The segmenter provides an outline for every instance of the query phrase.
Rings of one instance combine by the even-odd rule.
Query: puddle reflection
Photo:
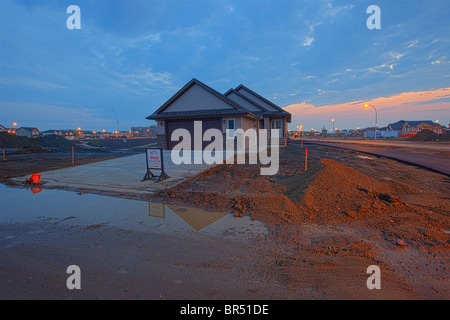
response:
[[[49,220],[62,223],[111,226],[146,232],[165,233],[198,232],[220,236],[238,238],[254,238],[267,234],[267,229],[264,224],[258,221],[252,221],[249,217],[235,218],[230,213],[209,211],[199,208],[188,207],[169,204],[131,200],[91,194],[81,194],[60,190],[43,190],[39,188],[30,188],[31,192],[27,189],[17,188],[9,188],[0,184],[0,201],[2,208],[0,215],[0,223],[31,222]]]

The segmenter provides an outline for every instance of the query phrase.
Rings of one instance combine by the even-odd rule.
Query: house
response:
[[[40,131],[36,128],[28,127],[22,127],[16,130],[16,135],[19,136],[24,136],[29,138],[36,137],[40,135]]]
[[[0,132],[7,132],[8,130],[8,129],[1,125],[0,126]]]
[[[42,134],[43,136],[54,135],[60,135],[60,136],[64,135],[63,131],[59,130],[45,130],[47,131],[43,131]]]
[[[157,137],[160,147],[170,150],[180,142],[171,140],[172,134],[176,129],[186,129],[194,137],[194,121],[202,121],[202,135],[209,129],[218,129],[223,135],[224,146],[227,139],[234,139],[233,130],[240,129],[275,129],[279,130],[279,146],[285,146],[287,138],[287,123],[291,122],[291,115],[287,112],[253,91],[242,85],[223,94],[220,93],[196,79],[192,79],[153,114],[146,119],[157,121]],[[194,145],[192,140],[192,148],[197,150],[200,146],[203,149],[211,143],[210,141],[203,142],[201,146]],[[227,129],[232,136],[226,137]]]
[[[437,134],[441,134],[445,133],[445,128],[444,128],[440,125],[430,120],[425,120],[427,121],[405,121],[405,122],[402,127],[402,135],[405,136],[413,136],[423,130],[429,130]]]
[[[385,130],[390,131],[394,131],[398,132],[399,136],[402,132],[403,126],[406,122],[405,120],[399,120],[401,121],[396,121],[398,122],[388,124],[387,129]]]

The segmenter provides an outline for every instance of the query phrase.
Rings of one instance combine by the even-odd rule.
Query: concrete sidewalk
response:
[[[164,151],[164,163],[165,171],[169,178],[160,182],[156,182],[152,180],[141,181],[145,175],[147,170],[145,153],[129,156],[73,167],[39,173],[42,175],[41,180],[44,188],[77,189],[81,189],[86,192],[101,193],[110,192],[140,195],[147,194],[151,194],[162,189],[173,186],[207,169],[213,165],[205,164],[185,164],[177,165],[173,164],[171,160],[170,151]],[[19,183],[25,181],[29,176],[12,179]],[[160,171],[155,170],[154,173],[159,175]]]

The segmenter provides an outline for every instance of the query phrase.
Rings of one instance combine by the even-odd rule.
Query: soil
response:
[[[6,249],[0,248],[0,253],[5,252],[6,261],[0,272],[7,272],[8,292],[0,291],[6,298],[41,297],[43,292],[52,298],[216,299],[446,299],[450,297],[448,276],[450,240],[450,181],[447,176],[385,158],[364,155],[358,152],[317,145],[308,146],[308,165],[305,171],[305,150],[298,144],[291,144],[280,152],[280,170],[276,176],[260,176],[260,165],[217,165],[184,182],[142,200],[155,201],[227,212],[238,219],[248,217],[265,223],[269,231],[264,238],[249,242],[231,238],[214,238],[198,233],[182,237],[142,233],[109,227],[106,223],[75,227],[76,217],[61,221],[39,221],[30,225],[14,224],[0,225],[0,232],[7,230],[8,234],[33,235],[39,230],[39,239],[6,254]],[[76,296],[66,290],[49,286],[42,279],[53,278],[60,268],[69,265],[72,261],[89,267],[87,286]],[[3,179],[31,169],[33,165],[25,160],[13,160],[1,164]],[[366,269],[373,265],[381,268],[382,290],[368,290]],[[25,282],[12,266],[25,263],[27,272],[41,275]],[[50,269],[44,257],[55,259]],[[29,291],[30,286],[41,290]]]
[[[158,193],[154,200],[197,206],[230,212],[236,217],[249,216],[270,226],[271,233],[270,242],[277,252],[275,261],[264,267],[267,277],[278,279],[294,290],[307,286],[316,287],[323,283],[326,298],[342,298],[342,284],[353,286],[345,280],[347,271],[362,265],[377,265],[389,274],[389,285],[393,288],[391,292],[395,298],[446,299],[450,297],[448,275],[450,244],[450,197],[449,177],[388,159],[364,155],[357,152],[321,146],[308,146],[308,168],[305,172],[305,151],[298,145],[291,145],[280,153],[280,169],[278,175],[270,177],[259,175],[259,165],[224,165],[216,166],[186,182]],[[340,296],[330,293],[330,283],[340,288]],[[310,270],[320,272],[319,276]]]
[[[449,132],[442,134],[437,134],[430,130],[422,130],[414,136],[410,138],[406,139],[409,141],[413,141],[428,142],[433,141],[442,142],[446,142],[450,141],[450,132]]]
[[[40,152],[31,154],[19,152],[12,155],[7,155],[6,157],[7,161],[0,161],[0,183],[11,185],[16,185],[8,179],[12,178],[24,176],[46,171],[49,171],[64,168],[72,166],[72,153],[53,153],[49,151],[44,153]],[[111,159],[116,158],[121,155],[107,153],[77,153],[75,159],[75,166]]]

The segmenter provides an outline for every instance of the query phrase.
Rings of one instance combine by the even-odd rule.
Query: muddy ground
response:
[[[189,205],[227,212],[239,219],[247,217],[264,222],[268,229],[268,234],[261,238],[245,241],[232,237],[213,237],[198,233],[179,236],[144,233],[110,227],[106,225],[90,226],[76,225],[76,219],[56,221],[42,219],[30,224],[0,224],[0,242],[22,236],[22,243],[11,249],[6,245],[0,248],[1,264],[0,273],[3,283],[0,298],[22,298],[179,299],[450,299],[449,264],[450,234],[450,186],[449,177],[392,160],[324,146],[308,145],[308,170],[305,171],[305,150],[298,144],[291,144],[280,153],[280,170],[276,176],[260,176],[259,165],[218,165],[177,186],[141,200]],[[73,294],[65,289],[65,273],[60,271],[72,263],[89,266],[84,289]],[[368,290],[366,268],[375,264],[381,268],[381,290]]]
[[[12,184],[9,180],[10,178],[30,175],[36,173],[48,171],[65,168],[72,166],[72,156],[71,152],[64,152],[54,153],[48,152],[50,153],[26,154],[16,154],[6,155],[6,161],[0,161],[0,183],[7,184]],[[100,152],[78,152],[73,165],[77,166],[105,160],[113,159],[121,155],[117,154]]]
[[[271,235],[269,243],[276,249],[277,259],[266,267],[267,276],[276,278],[294,291],[299,288],[326,288],[324,298],[343,298],[342,291],[345,287],[354,289],[356,285],[348,274],[365,265],[378,265],[388,275],[384,284],[393,286],[385,298],[450,299],[449,263],[450,241],[450,177],[392,160],[351,151],[316,145],[305,145],[308,149],[308,166],[305,172],[305,150],[298,144],[292,144],[280,154],[280,170],[276,176],[268,177],[259,175],[259,166],[249,165],[223,165],[215,167],[187,182],[159,193],[156,198],[161,201],[174,202],[230,211],[237,217],[247,215],[270,226]]]

